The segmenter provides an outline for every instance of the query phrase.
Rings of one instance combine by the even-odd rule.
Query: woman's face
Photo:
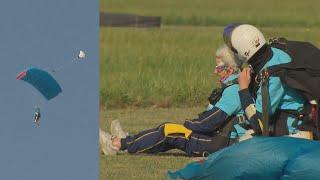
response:
[[[216,60],[216,65],[214,71],[214,73],[218,75],[221,78],[226,77],[229,73],[229,67],[223,63],[222,58],[218,56],[216,56],[215,62]]]

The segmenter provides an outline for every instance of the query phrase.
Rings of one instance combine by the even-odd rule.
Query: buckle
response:
[[[268,70],[267,69],[263,69],[257,76],[256,74],[255,81],[256,83],[260,84],[261,83],[265,83],[266,81],[269,77],[270,76]]]
[[[243,115],[239,115],[238,117],[237,115],[239,124],[244,124],[246,121],[245,117]]]

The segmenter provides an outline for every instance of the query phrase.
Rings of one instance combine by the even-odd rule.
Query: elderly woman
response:
[[[216,52],[215,57],[216,65],[214,71],[214,73],[220,77],[221,90],[212,94],[210,103],[206,111],[202,113],[196,118],[192,120],[185,120],[184,124],[168,123],[162,124],[155,128],[146,130],[134,135],[126,136],[117,120],[112,123],[111,130],[115,135],[111,135],[101,130],[99,131],[100,139],[101,150],[107,155],[114,154],[119,151],[126,151],[131,154],[140,153],[153,153],[164,152],[173,149],[179,149],[183,151],[189,156],[202,156],[216,151],[231,144],[233,139],[239,134],[234,134],[234,129],[241,130],[241,126],[235,125],[244,120],[243,114],[238,93],[239,89],[239,85],[236,82],[238,75],[238,69],[237,60],[232,52],[228,49],[226,45],[222,45]]]

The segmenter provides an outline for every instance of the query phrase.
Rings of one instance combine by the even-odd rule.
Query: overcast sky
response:
[[[42,179],[65,180],[80,179],[89,180],[98,179],[99,175],[98,150],[99,91],[98,26],[98,12],[99,0],[2,0],[0,8],[0,80],[1,84],[0,103],[0,179]],[[27,67],[34,66],[47,71],[65,65],[63,69],[53,74],[54,78],[58,81],[62,88],[63,92],[51,101],[47,101],[38,91],[29,84],[15,79],[16,75]],[[40,105],[42,116],[39,128],[33,122],[34,109],[35,105]],[[87,54],[86,60],[75,64],[70,63],[80,50],[84,50]]]

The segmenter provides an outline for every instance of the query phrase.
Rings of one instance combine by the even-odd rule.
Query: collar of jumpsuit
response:
[[[259,73],[267,62],[271,59],[273,54],[272,51],[271,47],[268,45],[266,45],[262,47],[248,62],[252,67],[254,72],[253,73],[254,77]]]

